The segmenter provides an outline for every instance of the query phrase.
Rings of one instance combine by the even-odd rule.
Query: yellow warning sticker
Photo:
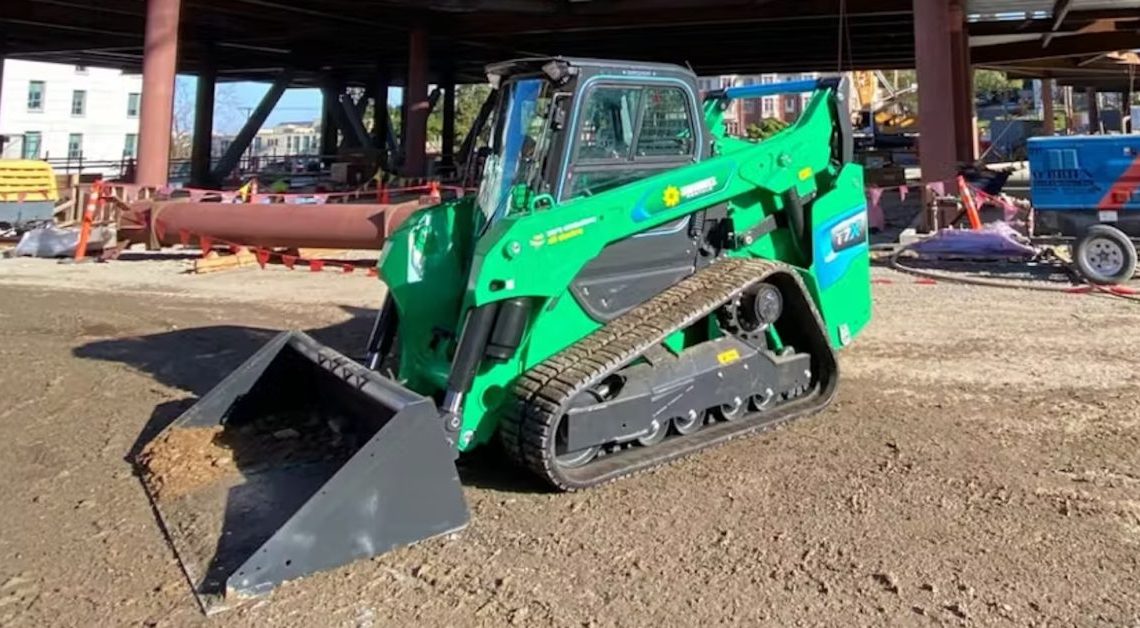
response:
[[[722,365],[730,364],[739,360],[740,355],[737,349],[732,349],[719,353],[717,357],[718,362]]]
[[[801,181],[806,180],[813,175],[813,171],[811,167],[805,167],[799,171],[798,177]]]

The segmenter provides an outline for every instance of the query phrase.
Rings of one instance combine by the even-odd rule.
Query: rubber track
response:
[[[638,471],[645,470],[743,434],[822,408],[829,402],[834,386],[824,395],[818,389],[806,397],[766,411],[751,414],[736,421],[712,424],[689,436],[672,436],[654,447],[634,447],[600,456],[581,468],[563,469],[554,463],[553,441],[558,423],[573,399],[675,332],[697,322],[751,286],[778,272],[792,276],[804,295],[808,294],[796,272],[786,265],[759,259],[723,258],[640,305],[523,374],[512,388],[516,399],[513,410],[504,417],[499,431],[507,453],[559,491],[570,491],[598,485]],[[825,335],[821,318],[808,297],[820,333]]]

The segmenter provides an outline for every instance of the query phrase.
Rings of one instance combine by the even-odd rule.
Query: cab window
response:
[[[627,161],[630,156],[634,133],[634,126],[640,103],[641,87],[621,87],[605,86],[594,89],[589,95],[584,107],[578,138],[577,161]]]
[[[695,148],[695,126],[687,93],[678,86],[626,86],[604,85],[595,88],[588,93],[581,110],[568,191],[565,198],[596,194],[634,182],[662,171],[693,160]]]

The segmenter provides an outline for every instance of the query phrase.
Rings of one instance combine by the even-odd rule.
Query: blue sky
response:
[[[237,82],[235,83],[218,83],[215,106],[215,133],[236,133],[252,109],[256,107],[269,88],[269,83]],[[272,126],[279,123],[294,121],[314,121],[319,117],[321,110],[321,95],[318,89],[291,89],[286,91],[269,117],[265,126]],[[192,76],[179,76],[176,101],[186,104],[192,109],[197,80]],[[392,88],[389,93],[389,104],[398,104],[402,96],[401,88]]]

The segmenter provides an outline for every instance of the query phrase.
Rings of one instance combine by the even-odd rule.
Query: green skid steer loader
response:
[[[386,242],[378,266],[388,291],[360,363],[298,332],[284,332],[246,362],[148,445],[139,459],[145,486],[204,610],[211,612],[290,580],[465,527],[469,516],[454,461],[459,455],[496,442],[501,453],[557,491],[582,490],[825,407],[837,390],[836,350],[850,343],[871,318],[866,208],[861,168],[852,162],[852,142],[843,84],[836,78],[728,88],[701,95],[693,72],[673,65],[566,58],[512,60],[487,68],[496,98],[486,162],[478,194],[423,209],[409,218]],[[760,142],[728,136],[724,115],[737,100],[758,110],[761,98],[805,98],[803,113],[792,126]]]

